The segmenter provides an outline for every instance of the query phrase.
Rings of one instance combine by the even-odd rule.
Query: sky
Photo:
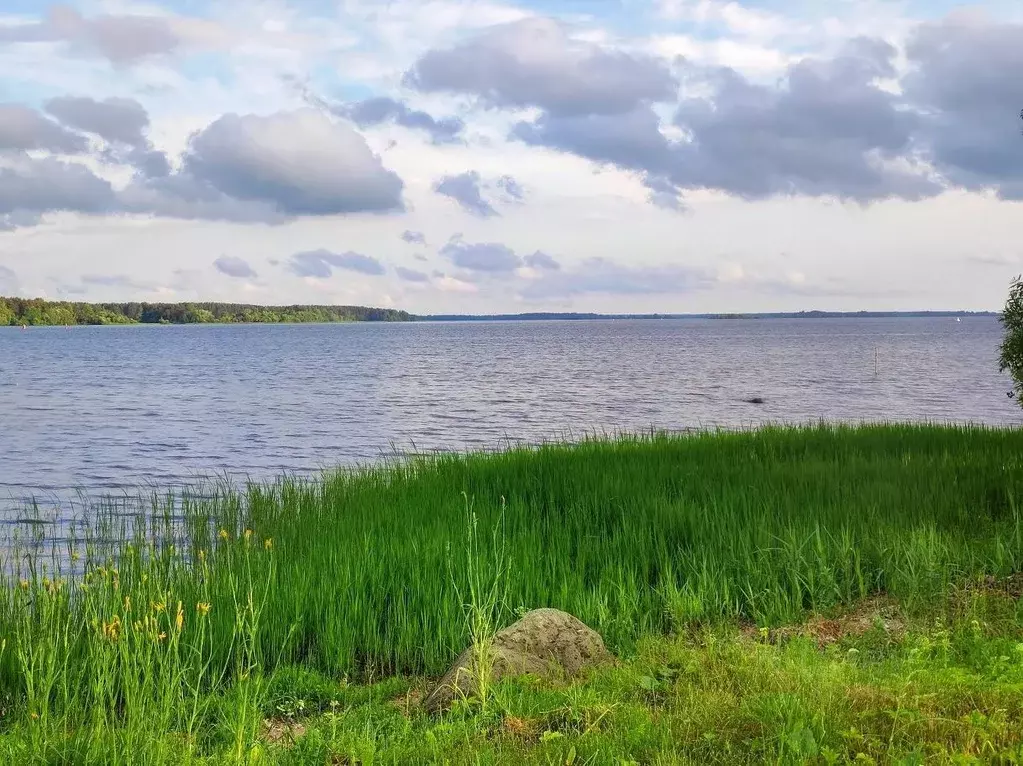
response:
[[[597,312],[712,312],[827,310],[998,310],[1012,278],[1023,270],[1023,2],[1000,0],[964,5],[942,0],[160,0],[0,0],[0,294],[82,301],[222,301],[267,304],[355,304],[402,308],[416,313]]]

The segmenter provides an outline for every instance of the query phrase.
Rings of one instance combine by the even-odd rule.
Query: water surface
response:
[[[151,326],[0,329],[0,507],[34,496],[58,503],[82,490],[93,496],[150,485],[174,487],[208,473],[255,478],[378,459],[394,449],[460,449],[499,446],[507,439],[531,441],[599,431],[750,425],[767,421],[850,420],[924,420],[1019,424],[1023,413],[1006,395],[1011,383],[996,370],[1001,328],[996,318],[902,319],[668,320],[246,326]],[[742,401],[762,396],[762,406]]]

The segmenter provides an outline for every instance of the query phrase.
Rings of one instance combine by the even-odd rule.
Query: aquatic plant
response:
[[[119,506],[99,506],[85,536],[43,556],[39,539],[10,555],[0,596],[0,722],[21,732],[10,758],[58,752],[73,762],[129,762],[133,750],[169,761],[221,747],[237,761],[251,760],[261,747],[257,726],[275,668],[292,667],[357,681],[407,674],[439,674],[472,639],[492,631],[502,603],[509,611],[548,606],[571,612],[601,632],[612,650],[628,654],[642,637],[741,619],[768,629],[880,592],[899,599],[908,609],[921,608],[968,577],[1023,571],[1023,519],[1016,501],[1023,489],[1023,432],[976,427],[907,425],[820,426],[734,432],[633,436],[522,448],[496,454],[407,456],[384,466],[339,470],[310,481],[291,477],[235,490],[221,485],[182,496],[158,497],[128,520]],[[448,566],[453,548],[466,540],[467,523],[473,566]],[[484,541],[500,528],[499,546]]]

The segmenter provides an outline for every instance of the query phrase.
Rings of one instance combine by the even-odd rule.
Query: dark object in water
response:
[[[746,403],[753,404],[765,404],[766,400],[761,397],[752,397],[742,400]]]

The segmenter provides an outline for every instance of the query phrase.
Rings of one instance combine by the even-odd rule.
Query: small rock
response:
[[[538,609],[528,613],[515,623],[496,634],[492,646],[493,654],[491,680],[496,681],[505,677],[530,674],[549,679],[577,676],[582,671],[612,659],[600,635],[570,614],[554,609]],[[458,698],[475,695],[476,691],[475,659],[471,648],[464,651],[424,701],[424,708],[431,713],[447,708]]]
[[[761,397],[750,397],[743,400],[745,403],[752,404],[765,404],[766,400]]]

